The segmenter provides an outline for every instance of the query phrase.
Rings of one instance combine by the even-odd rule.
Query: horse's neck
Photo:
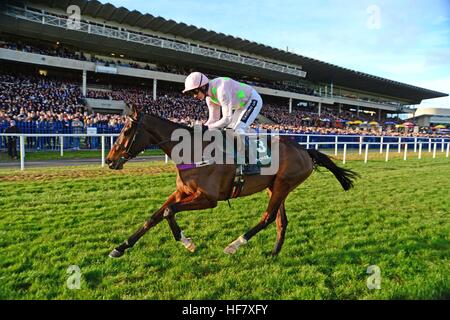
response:
[[[178,142],[176,141],[171,141],[172,132],[180,127],[177,124],[169,121],[164,121],[163,119],[149,115],[152,117],[151,122],[152,124],[148,126],[152,129],[148,130],[155,140],[156,143],[160,143],[159,148],[163,150],[166,155],[170,156],[173,148]]]

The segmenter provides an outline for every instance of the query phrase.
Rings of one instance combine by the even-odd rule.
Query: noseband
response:
[[[141,114],[143,113],[139,114],[138,121],[136,127],[134,131],[133,137],[131,142],[125,150],[124,152],[124,156],[120,157],[118,161],[120,163],[118,164],[124,163],[129,160],[137,156],[137,154],[132,154],[130,151],[132,147],[136,140],[137,134],[142,124],[143,114]],[[132,122],[135,122],[136,120],[131,119]],[[119,146],[123,149],[125,148],[121,145]]]

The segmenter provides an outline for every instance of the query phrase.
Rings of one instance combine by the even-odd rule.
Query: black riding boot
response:
[[[250,151],[250,147],[249,138],[247,135],[245,138],[245,149],[247,149],[249,151],[245,153],[245,163],[242,167],[242,170],[243,174],[248,175],[253,175],[260,174],[260,166],[259,168],[258,164],[252,163],[250,163],[250,157],[249,155]]]
[[[260,174],[260,167],[256,164],[244,164],[242,170],[243,174],[248,175],[253,175]]]

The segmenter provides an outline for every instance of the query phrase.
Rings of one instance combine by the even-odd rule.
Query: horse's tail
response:
[[[314,162],[315,166],[321,166],[326,168],[331,171],[346,191],[350,189],[354,186],[353,181],[361,175],[351,170],[339,167],[325,154],[318,151],[314,149],[306,149],[307,152]]]

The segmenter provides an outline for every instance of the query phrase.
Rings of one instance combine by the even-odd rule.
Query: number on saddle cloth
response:
[[[270,165],[271,161],[271,148],[270,144],[267,139],[258,139],[257,142],[258,159],[258,163],[259,165],[264,166]]]
[[[245,151],[250,159],[250,154],[253,154],[253,158],[252,161],[256,160],[256,164],[259,166],[266,166],[270,165],[271,157],[271,153],[270,146],[267,140],[259,136],[250,138],[250,136],[245,136]],[[249,141],[252,140],[252,143]]]
[[[270,145],[266,139],[259,139],[262,137],[252,137],[252,143],[250,143],[250,139],[247,134],[244,139],[244,148],[243,152],[245,152],[246,163],[248,163],[250,152],[250,148],[254,148],[252,152],[256,155],[256,164],[259,166],[269,166],[271,162],[271,150]],[[237,143],[240,143],[235,139],[240,139],[240,136],[234,132],[232,136],[233,140],[231,142],[226,138],[230,137],[226,134],[227,129],[221,129],[224,137],[223,142],[223,146],[222,151],[225,158],[228,156],[233,158],[235,164],[237,162],[238,152]],[[229,142],[234,144],[233,150],[233,154],[227,154],[227,147],[226,147]]]

